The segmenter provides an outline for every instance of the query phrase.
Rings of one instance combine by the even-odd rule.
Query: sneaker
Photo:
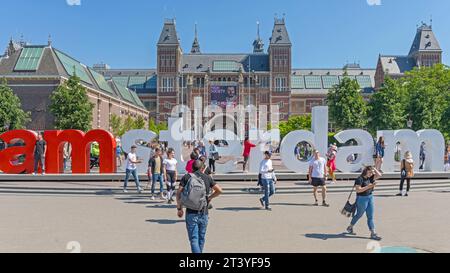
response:
[[[123,193],[128,193],[127,189],[123,189]]]
[[[398,193],[398,194],[395,195],[397,196],[401,196],[399,197],[403,196],[402,193]]]
[[[347,229],[347,233],[351,235],[356,235],[356,233],[354,233],[352,225],[351,227],[350,225]]]
[[[47,173],[43,172],[42,171],[42,175],[45,175]]]
[[[407,193],[403,196],[408,197],[408,193]]]
[[[262,207],[266,207],[265,206],[263,198],[260,198],[259,200]]]
[[[34,172],[31,174],[34,176],[38,175]]]
[[[270,211],[272,211],[272,208],[270,207],[266,207],[265,210]]]
[[[325,202],[327,201],[323,201],[322,206],[327,207],[331,206],[327,203]]]
[[[380,241],[383,239],[376,234],[377,233],[371,233],[370,239],[371,237],[371,239],[376,241]]]
[[[151,199],[151,200],[155,200],[155,198],[152,194]]]

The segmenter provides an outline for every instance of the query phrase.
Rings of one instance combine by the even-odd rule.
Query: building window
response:
[[[261,77],[260,80],[260,86],[263,88],[268,88],[270,86],[270,82],[269,77],[263,76],[265,77]]]
[[[168,77],[162,77],[161,80],[161,92],[173,92],[174,90],[174,78]]]
[[[276,77],[275,80],[275,91],[279,92],[283,92],[287,91],[288,87],[287,82],[287,78],[285,77]]]

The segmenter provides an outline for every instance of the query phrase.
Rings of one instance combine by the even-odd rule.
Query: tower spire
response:
[[[198,40],[198,36],[197,23],[195,23],[195,35],[191,50],[191,53],[194,54],[199,54],[201,53],[200,48],[200,46]]]
[[[254,40],[253,45],[253,53],[260,53],[264,52],[264,44],[260,36],[260,23],[261,22],[257,21],[257,38]]]

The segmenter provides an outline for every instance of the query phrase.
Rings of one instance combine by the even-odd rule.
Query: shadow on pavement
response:
[[[109,190],[105,190],[97,191],[94,193],[97,195],[112,195],[114,194],[113,190],[107,189]]]
[[[333,239],[346,239],[344,238],[353,239],[365,239],[370,240],[370,238],[366,237],[356,236],[347,234],[347,233],[334,234],[330,234],[312,233],[311,233],[303,235],[307,238],[318,239],[324,240]]]
[[[313,207],[317,207],[314,204],[310,203],[305,204],[295,203],[272,203],[269,205],[276,206],[300,206]]]
[[[377,197],[388,198],[392,197],[396,197],[401,198],[398,196],[395,195],[397,194],[376,194],[373,196]]]
[[[450,193],[450,191],[446,190],[431,190],[428,192],[437,193]]]
[[[217,208],[217,210],[230,211],[249,211],[262,210],[262,208],[258,207],[228,207],[224,208]]]
[[[132,197],[134,196],[126,197],[119,197],[115,198],[115,199],[123,201],[141,200],[146,199],[151,199],[147,196],[145,196],[141,195],[143,196],[138,196]]]
[[[141,200],[143,201],[126,201],[123,203],[132,204],[157,204],[161,202],[148,200],[147,201]]]
[[[145,221],[151,223],[164,224],[162,225],[173,224],[182,223],[186,221],[184,220],[179,220],[163,219],[149,219],[151,220],[147,220]]]
[[[158,204],[156,203],[155,205],[151,206],[147,206],[147,208],[160,208],[175,209],[176,207],[176,205],[170,204]]]

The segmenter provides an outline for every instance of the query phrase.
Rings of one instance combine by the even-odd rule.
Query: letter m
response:
[[[44,132],[44,137],[47,143],[47,153],[46,164],[48,173],[63,173],[63,152],[64,144],[68,142],[72,147],[72,173],[79,174],[90,173],[90,147],[92,143],[96,142],[99,144],[100,152],[99,159],[100,173],[116,173],[116,159],[115,155],[116,147],[116,141],[112,134],[103,130],[92,130],[85,134],[84,132],[77,130],[66,130],[62,131],[58,130]]]

